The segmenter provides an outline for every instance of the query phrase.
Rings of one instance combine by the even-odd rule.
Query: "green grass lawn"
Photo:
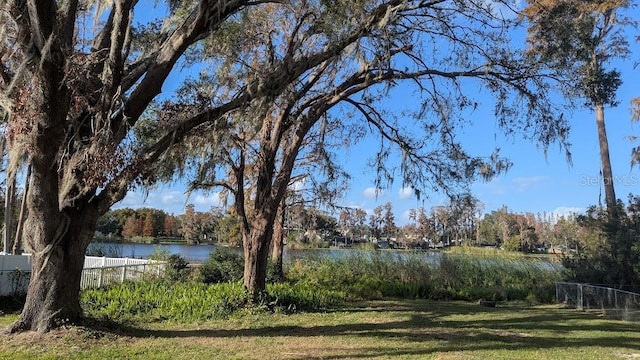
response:
[[[4,336],[0,346],[0,359],[38,358],[49,359],[326,359],[631,359],[640,358],[640,324],[604,318],[597,314],[551,306],[504,305],[493,308],[482,307],[474,303],[402,300],[371,302],[351,305],[342,309],[323,313],[276,314],[246,310],[228,319],[199,323],[158,322],[143,324],[114,325],[102,327],[69,327],[43,335],[31,333]],[[1,315],[0,325],[5,326],[15,319],[16,315]]]

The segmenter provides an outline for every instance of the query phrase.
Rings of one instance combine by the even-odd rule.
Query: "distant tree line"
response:
[[[365,210],[357,208],[345,208],[339,211],[335,217],[322,210],[301,205],[292,205],[288,207],[284,224],[286,241],[321,247],[333,245],[350,245],[355,243],[389,241],[393,247],[406,248],[422,248],[458,245],[490,246],[514,251],[535,252],[553,248],[562,253],[592,251],[601,241],[597,231],[587,219],[597,213],[594,209],[586,215],[546,213],[515,213],[505,207],[483,214],[483,204],[471,196],[464,196],[427,210],[423,207],[408,210],[409,222],[401,226],[397,225],[392,205],[388,202],[375,208],[368,214]],[[238,246],[243,245],[238,217],[231,208],[227,210],[215,207],[205,212],[195,211],[194,204],[188,204],[184,214],[174,215],[158,209],[148,208],[135,209],[127,208],[109,211],[98,220],[97,233],[102,236],[124,238],[130,241],[151,241],[165,238],[182,239],[188,243],[215,242]]]
[[[529,252],[544,247],[559,246],[563,249],[575,249],[585,247],[591,235],[583,232],[575,216],[556,216],[551,213],[511,213],[506,206],[482,215],[482,204],[476,199],[466,197],[428,210],[423,207],[409,210],[409,223],[402,226],[397,226],[392,204],[388,202],[375,208],[368,214],[364,209],[346,208],[339,211],[337,218],[321,210],[301,205],[293,205],[289,207],[285,221],[286,238],[290,241],[316,245],[320,247],[335,244],[349,244],[365,242],[392,241],[392,246],[406,248],[422,248],[465,244],[501,247],[509,250]],[[238,246],[242,245],[238,218],[232,209],[213,208],[205,212],[195,211],[194,204],[188,204],[184,214],[174,215],[158,209],[148,208],[134,209],[126,208],[109,211],[99,219],[97,229],[99,236],[119,237],[134,241],[149,241],[161,238],[179,238],[189,243],[218,242]]]
[[[185,209],[185,213],[177,215],[169,214],[162,210],[151,208],[142,208],[138,209],[126,208],[109,211],[98,220],[97,232],[100,236],[125,238],[129,241],[141,240],[145,241],[156,240],[160,238],[178,238],[190,243],[213,242],[224,243],[235,246],[242,246],[239,219],[232,207],[227,210],[215,207],[206,212],[196,211],[193,204],[188,204]],[[301,205],[294,205],[290,207],[286,221],[286,229],[292,240],[309,243],[335,234],[337,226],[336,220],[322,211],[314,208],[308,208]]]
[[[179,215],[169,214],[162,210],[147,208],[136,209],[126,208],[109,211],[98,220],[97,231],[100,235],[111,237],[121,237],[129,240],[139,238],[153,239],[162,238],[180,238],[192,243],[198,243],[202,241],[211,241],[218,224],[223,216],[221,211],[214,209],[207,212],[196,212],[193,204],[186,206],[186,213]]]

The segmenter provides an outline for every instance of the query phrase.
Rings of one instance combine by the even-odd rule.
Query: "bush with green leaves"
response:
[[[171,281],[184,281],[188,280],[190,273],[187,260],[180,256],[176,254],[172,254],[167,257],[165,261],[166,261],[167,265],[165,269],[165,277]]]
[[[215,251],[211,252],[207,261],[199,268],[201,279],[206,284],[230,282],[237,281],[242,279],[244,268],[244,261],[242,253],[225,248],[218,247]]]
[[[500,252],[489,254],[469,254],[463,253],[443,254],[437,261],[425,253],[398,253],[364,252],[360,255],[336,259],[324,258],[302,258],[286,265],[286,282],[268,285],[261,304],[250,311],[258,311],[262,309],[281,310],[286,312],[298,310],[313,311],[336,307],[349,300],[365,300],[389,298],[421,298],[437,300],[521,300],[535,302],[548,302],[553,300],[555,281],[561,280],[561,271],[550,263],[541,263],[539,259],[522,256],[513,257]],[[220,283],[208,284],[198,281],[172,282],[165,279],[123,283],[104,289],[90,289],[82,292],[82,306],[87,315],[97,318],[107,318],[116,322],[133,321],[201,321],[225,317],[245,307],[247,294],[240,280],[242,275],[242,256],[225,249],[211,255],[210,260],[203,265],[209,281],[216,280]]]
[[[294,310],[300,310],[313,311],[322,310],[339,306],[345,302],[346,296],[344,292],[325,289],[318,289],[305,284],[275,283],[273,284],[268,284],[266,288],[266,294],[269,300],[270,307],[279,308],[289,311]]]
[[[589,208],[585,215],[579,215],[576,219],[578,226],[575,244],[571,248],[575,250],[568,252],[563,259],[563,263],[567,271],[567,277],[572,281],[603,285],[609,287],[622,289],[640,293],[640,197],[629,194],[627,207],[619,200],[616,214],[609,214],[605,208],[593,206]]]
[[[190,280],[191,271],[188,267],[188,261],[179,255],[177,254],[170,254],[167,249],[156,247],[154,253],[149,256],[150,260],[162,261],[166,263],[164,274],[164,278],[173,282],[182,282]]]

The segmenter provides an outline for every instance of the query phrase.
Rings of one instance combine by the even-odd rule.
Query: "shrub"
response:
[[[15,294],[11,296],[0,296],[0,313],[19,313],[24,306],[26,295],[24,294]]]
[[[319,289],[303,284],[277,283],[279,284],[269,284],[266,289],[267,295],[271,300],[270,305],[287,310],[320,310],[334,307],[340,305],[345,301],[346,297],[345,293],[341,291],[335,291],[324,289]]]
[[[136,282],[126,282],[109,288],[84,290],[81,294],[81,304],[86,315],[95,318],[106,318],[116,322],[185,321],[201,321],[224,318],[246,306],[246,292],[241,282],[232,282],[207,285],[195,282],[175,283],[159,280]],[[303,310],[322,310],[342,304],[346,297],[344,292],[313,288],[307,285],[281,283],[283,284],[269,284],[266,289],[265,306],[272,309],[281,309],[286,311]],[[257,306],[258,311],[266,307]]]
[[[168,256],[166,260],[167,266],[165,270],[165,277],[171,281],[185,281],[188,279],[190,272],[188,266],[188,262],[182,257],[176,254],[173,254]]]
[[[116,244],[99,242],[91,242],[88,246],[86,252],[86,256],[107,257],[122,257],[122,247],[120,244]]]
[[[563,263],[567,271],[567,277],[572,281],[599,284],[634,292],[640,291],[640,231],[640,196],[629,194],[627,207],[620,201],[618,201],[617,213],[612,216],[605,209],[593,206],[588,209],[585,215],[580,215],[575,219],[578,226],[577,241],[571,248],[575,247],[575,251],[570,251],[563,259]]]
[[[200,272],[202,281],[207,284],[229,282],[237,281],[242,279],[244,268],[244,262],[243,255],[237,252],[224,248],[216,248],[216,250],[210,254],[209,258],[200,268]]]
[[[188,266],[188,261],[179,255],[177,254],[170,254],[167,249],[162,249],[156,246],[154,253],[149,256],[150,260],[162,261],[166,262],[164,278],[172,282],[182,282],[188,280],[191,272]]]

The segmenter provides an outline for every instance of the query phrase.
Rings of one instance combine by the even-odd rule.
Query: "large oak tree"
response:
[[[100,217],[134,185],[152,182],[162,174],[164,160],[181,159],[184,151],[204,143],[193,139],[206,132],[211,149],[225,149],[220,143],[234,145],[223,155],[234,161],[228,176],[236,178],[235,197],[242,223],[246,260],[244,283],[253,296],[264,287],[264,270],[278,205],[285,194],[299,150],[311,134],[322,134],[322,119],[360,131],[374,131],[381,140],[373,160],[382,180],[393,178],[393,169],[384,165],[394,145],[402,155],[398,167],[404,180],[419,189],[427,185],[450,188],[451,183],[495,172],[502,162],[498,157],[482,158],[466,154],[454,135],[465,108],[478,106],[462,89],[466,78],[477,79],[480,86],[496,96],[496,120],[507,129],[534,128],[533,137],[545,146],[567,132],[562,122],[557,122],[546,100],[544,85],[536,73],[525,67],[517,51],[510,49],[504,35],[511,21],[498,16],[497,2],[473,0],[440,0],[278,1],[265,6],[262,1],[210,0],[171,2],[164,18],[138,25],[133,11],[149,4],[133,0],[95,1],[11,0],[0,5],[0,103],[9,113],[10,171],[17,171],[17,159],[28,157],[32,166],[31,189],[27,198],[28,217],[23,237],[33,250],[33,269],[24,310],[10,329],[46,331],[64,322],[80,319],[79,289],[85,251]],[[180,59],[198,59],[203,48],[211,91],[151,106]],[[415,103],[420,105],[404,120],[382,109],[383,99],[401,82],[415,85]],[[251,192],[244,193],[245,174],[252,174]]]
[[[25,305],[19,318],[9,330],[14,331],[28,330],[47,331],[65,321],[76,321],[82,316],[79,300],[80,281],[85,251],[94,232],[98,218],[123,197],[135,181],[143,181],[153,174],[154,164],[166,150],[179,143],[197,126],[214,120],[227,111],[244,103],[253,96],[260,96],[260,89],[242,94],[233,101],[204,109],[188,119],[157,129],[157,140],[139,148],[130,138],[131,131],[152,101],[160,92],[165,81],[187,49],[211,34],[230,16],[261,1],[189,1],[166,11],[166,18],[133,27],[134,9],[152,5],[134,0],[99,1],[11,0],[0,4],[0,103],[9,114],[8,135],[11,162],[10,173],[18,170],[16,160],[28,156],[32,166],[31,188],[27,198],[28,216],[23,237],[33,252],[33,268]]]
[[[234,206],[242,221],[245,261],[244,284],[255,299],[264,288],[268,254],[278,211],[295,170],[296,160],[310,152],[324,153],[328,137],[345,147],[367,134],[377,137],[380,144],[370,152],[377,186],[384,187],[397,176],[407,185],[419,192],[431,187],[453,193],[477,177],[489,177],[505,169],[508,163],[497,154],[469,155],[455,136],[479,100],[464,90],[464,86],[475,86],[493,95],[496,121],[507,131],[529,130],[528,134],[545,147],[566,135],[566,124],[556,118],[547,98],[545,80],[528,66],[518,49],[512,49],[506,36],[516,17],[506,18],[495,8],[499,3],[480,1],[335,1],[292,1],[264,7],[250,16],[238,18],[226,24],[225,36],[214,38],[196,57],[216,64],[212,72],[206,72],[183,90],[189,99],[198,99],[194,107],[236,94],[256,83],[261,84],[275,78],[280,85],[271,89],[269,96],[247,102],[244,107],[228,113],[212,130],[202,126],[198,140],[190,143],[187,157],[199,166],[192,183],[197,187],[221,186],[234,196]],[[173,101],[159,108],[159,118],[182,116],[191,111],[191,107],[177,109]],[[401,92],[414,98],[407,104],[389,106]],[[346,136],[336,139],[328,129],[341,129]],[[183,152],[169,158],[178,165],[183,163]],[[215,129],[225,127],[225,136]],[[388,161],[398,154],[395,163]]]

